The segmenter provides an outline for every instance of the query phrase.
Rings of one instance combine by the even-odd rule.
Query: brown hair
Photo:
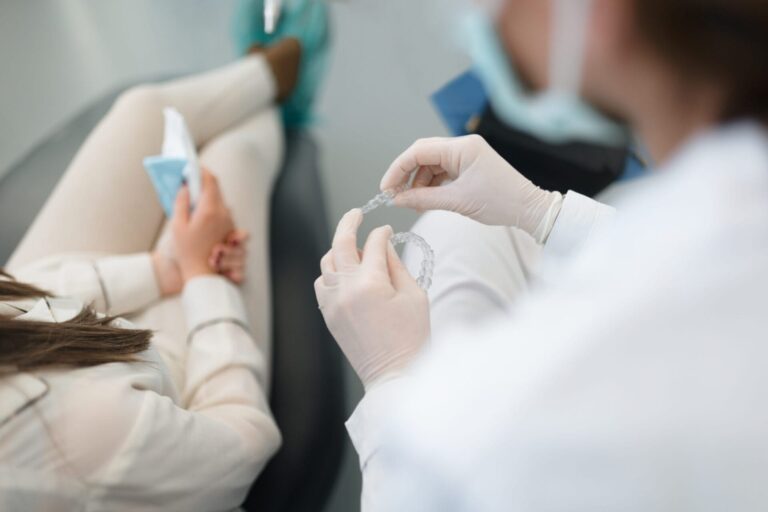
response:
[[[722,113],[722,120],[730,120],[747,117],[757,118],[768,124],[768,0],[634,0],[634,7],[640,31],[668,62],[690,79],[708,81],[722,87],[725,92],[725,109]]]
[[[151,332],[144,330],[123,329],[111,326],[114,317],[99,317],[90,307],[85,309],[69,321],[59,323],[15,320],[0,314],[0,371],[32,370],[52,366],[91,366],[113,362],[133,362],[139,359],[135,356],[149,347]],[[28,298],[43,298],[51,295],[36,287],[16,281],[0,268],[0,301],[10,301]]]

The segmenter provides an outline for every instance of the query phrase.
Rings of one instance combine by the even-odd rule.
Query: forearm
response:
[[[253,338],[239,290],[222,276],[208,275],[192,279],[185,286],[182,297],[188,328],[188,356],[186,368],[186,385],[182,395],[185,407],[191,410],[201,411],[229,403],[244,405],[254,409],[271,418],[271,412],[268,406],[266,377],[269,363],[259,342]]]
[[[16,276],[19,280],[38,286],[55,296],[72,297],[92,306],[99,312],[110,315],[121,315],[137,311],[147,306],[159,298],[160,294],[150,253],[138,253],[129,255],[110,256],[101,258],[65,257],[49,259],[19,270]]]

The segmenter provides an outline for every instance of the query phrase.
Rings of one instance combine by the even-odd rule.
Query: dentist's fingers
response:
[[[357,231],[363,220],[363,215],[361,209],[353,209],[344,215],[338,225],[335,233],[332,245],[333,260],[336,270],[342,272],[355,267],[360,264],[360,259],[357,247]]]
[[[440,138],[433,138],[429,139],[421,139],[417,141],[397,158],[393,162],[385,173],[380,183],[381,191],[398,187],[407,183],[412,173],[418,169],[423,167],[436,166],[451,174],[453,167],[459,167],[450,162],[450,146],[452,139]]]
[[[363,249],[363,256],[362,265],[366,270],[373,271],[380,271],[388,273],[387,258],[387,248],[390,244],[389,242],[393,235],[393,229],[389,226],[385,226],[374,229],[370,234]]]
[[[409,208],[420,211],[437,210],[442,210],[455,211],[459,202],[451,185],[443,187],[438,187],[434,186],[415,188],[403,191],[395,196],[392,202],[394,206]]]
[[[321,258],[320,263],[321,274],[320,278],[324,280],[325,284],[330,285],[337,282],[336,268],[334,263],[333,250],[331,249]],[[362,259],[362,251],[358,250],[358,257]]]
[[[388,244],[387,253],[387,262],[393,286],[398,290],[413,288],[419,288],[418,284],[415,278],[411,275],[392,244]]]
[[[445,171],[440,166],[423,166],[416,173],[412,184],[412,188],[418,188],[430,186],[434,183],[437,177],[446,175]]]
[[[330,250],[321,258],[320,263],[321,272],[324,276],[328,276],[336,272],[333,255],[333,250]]]
[[[445,185],[449,183],[454,182],[447,173],[434,174],[431,181],[427,186],[432,187],[437,187]]]
[[[328,292],[328,286],[325,281],[324,276],[320,276],[315,280],[314,284],[315,294],[318,305],[320,309],[323,309],[326,299]]]

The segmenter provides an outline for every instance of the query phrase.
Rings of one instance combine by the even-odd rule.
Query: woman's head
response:
[[[110,325],[112,318],[99,316],[87,307],[73,319],[62,323],[54,323],[20,320],[0,314],[0,374],[8,371],[31,370],[54,366],[90,366],[113,362],[129,362],[137,360],[137,354],[148,348],[151,332],[142,330],[119,329]],[[50,295],[43,290],[14,280],[0,269],[0,301],[17,301],[23,299],[38,299]]]
[[[763,0],[570,0],[589,4],[588,31],[584,58],[582,94],[595,105],[610,113],[634,122],[648,110],[649,105],[660,104],[674,94],[691,102],[700,92],[712,109],[714,121],[753,116],[768,122],[768,32],[768,3]],[[550,82],[550,48],[553,13],[557,0],[502,0],[497,27],[504,46],[524,80],[533,88],[542,89]]]

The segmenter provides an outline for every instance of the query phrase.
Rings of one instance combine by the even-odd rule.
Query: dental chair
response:
[[[318,149],[307,132],[288,133],[286,144],[286,160],[273,192],[270,242],[273,303],[274,354],[270,403],[283,437],[283,445],[256,481],[243,507],[247,510],[270,511],[321,511],[332,491],[340,466],[345,443],[343,424],[345,417],[343,380],[341,356],[325,326],[314,297],[313,282],[319,272],[318,262],[330,244],[318,167]],[[0,180],[0,217],[3,221],[0,233],[0,262],[6,262],[88,133],[108,110],[116,96],[117,91],[92,104],[32,151]]]

